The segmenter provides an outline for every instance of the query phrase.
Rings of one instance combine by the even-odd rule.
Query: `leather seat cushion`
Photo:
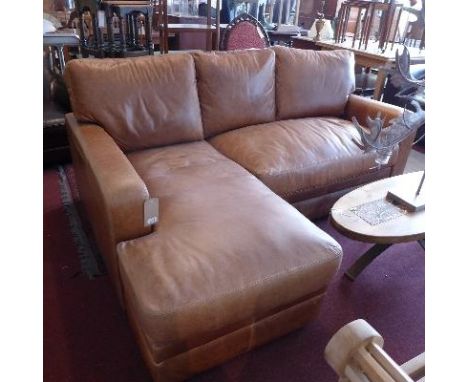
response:
[[[195,67],[192,56],[188,53],[175,55],[93,60],[89,59],[81,59],[71,60],[67,65],[65,77],[74,114],[79,121],[96,123],[104,128],[123,150],[127,151],[199,140],[203,139],[203,130],[195,76]]]
[[[354,58],[353,53],[344,50],[326,51],[318,51],[298,49],[275,46],[274,50],[276,54],[276,86],[277,120],[293,118],[324,116],[340,116],[343,112],[349,95],[353,92],[355,87]]]
[[[117,248],[121,270],[123,287],[128,298],[128,303],[155,361],[158,362],[225,335],[315,296],[320,296],[339,266],[342,253],[339,244],[242,168],[219,153],[205,141],[150,150],[129,155],[129,159],[146,184],[151,195],[159,197],[160,207],[159,222],[154,233],[144,237],[120,243]]]
[[[259,50],[207,53],[194,53],[197,75],[198,87],[205,137],[209,137],[229,130],[254,124],[269,122],[275,120],[275,52],[271,49],[259,49]]]
[[[276,193],[291,203],[339,190],[346,182],[348,188],[352,183],[359,184],[359,178],[376,170],[375,153],[365,153],[353,142],[360,136],[350,121],[332,117],[318,117],[280,121],[264,124],[251,126],[235,130],[216,136],[209,141],[216,149],[248,170]],[[395,151],[388,164],[392,164],[398,159]]]

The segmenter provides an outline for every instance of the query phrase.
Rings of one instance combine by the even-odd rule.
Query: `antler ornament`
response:
[[[421,107],[419,103],[413,99],[410,103],[414,108],[414,112],[405,109],[402,115],[389,121],[389,125],[385,127],[385,121],[379,112],[373,119],[368,116],[366,119],[367,127],[361,126],[355,117],[352,117],[353,124],[359,133],[361,142],[354,141],[364,152],[377,152],[376,162],[379,166],[387,163],[392,153],[394,147],[399,143],[404,140],[421,127],[425,122],[425,112]],[[425,80],[416,80],[409,72],[409,65],[410,59],[408,50],[405,45],[402,55],[396,54],[397,69],[405,83],[415,85],[424,92]]]

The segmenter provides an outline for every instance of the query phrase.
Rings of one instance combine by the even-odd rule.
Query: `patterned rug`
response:
[[[59,166],[57,169],[58,174],[60,195],[63,208],[68,218],[69,228],[71,234],[80,260],[81,270],[88,278],[92,279],[101,276],[105,273],[105,268],[94,241],[88,238],[91,237],[90,230],[85,228],[82,222],[85,219],[83,210],[79,210],[80,206],[78,192],[73,172],[70,166],[66,168]],[[77,202],[75,205],[75,199]]]

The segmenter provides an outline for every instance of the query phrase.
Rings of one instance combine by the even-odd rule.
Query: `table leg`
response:
[[[425,239],[420,239],[422,240],[418,240],[418,242],[425,251]]]
[[[57,46],[58,51],[59,63],[60,67],[60,71],[62,75],[64,74],[65,66],[64,48],[63,45],[58,45],[60,46]]]
[[[378,71],[373,97],[374,100],[380,101],[382,95],[386,80],[387,76],[387,71],[383,68],[379,68]]]
[[[393,244],[376,244],[357,259],[353,264],[344,274],[353,282],[357,276],[377,257],[389,247]]]

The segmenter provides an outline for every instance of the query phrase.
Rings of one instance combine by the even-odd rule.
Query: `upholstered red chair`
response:
[[[238,50],[254,48],[266,48],[270,46],[270,42],[267,34],[265,30],[258,20],[246,13],[243,13],[232,20],[226,28],[220,46],[220,50]]]

